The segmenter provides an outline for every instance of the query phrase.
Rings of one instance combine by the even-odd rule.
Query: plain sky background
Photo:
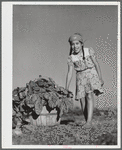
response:
[[[59,85],[65,87],[66,78],[67,72],[67,58],[69,54],[70,47],[68,42],[68,38],[74,33],[79,32],[83,35],[83,39],[87,41],[84,43],[85,47],[91,47],[95,50],[97,59],[101,68],[103,78],[104,82],[104,94],[98,97],[95,97],[95,105],[100,108],[105,107],[115,107],[117,103],[117,31],[118,21],[117,6],[101,5],[62,5],[36,5],[38,6],[30,5],[14,5],[13,8],[13,89],[17,87],[25,87],[27,83],[31,80],[37,79],[39,75],[51,77]],[[73,78],[70,86],[70,90],[75,94],[75,70],[73,73]],[[79,106],[79,102],[74,102],[75,106]]]

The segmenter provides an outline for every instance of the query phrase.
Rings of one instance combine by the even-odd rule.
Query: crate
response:
[[[58,124],[60,124],[60,118],[57,122],[57,110],[53,109],[55,110],[53,110],[49,113],[46,108],[45,106],[44,106],[40,116],[39,115],[37,119],[35,119],[31,116],[29,117],[31,118],[29,118],[32,125],[37,126],[50,126]]]

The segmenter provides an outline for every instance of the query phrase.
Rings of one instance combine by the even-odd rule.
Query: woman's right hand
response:
[[[100,79],[101,83],[101,87],[102,85],[103,87],[104,83],[103,79]]]

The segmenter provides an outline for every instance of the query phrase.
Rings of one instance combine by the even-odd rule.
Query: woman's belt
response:
[[[94,68],[94,66],[92,67],[88,67],[82,70],[76,70],[77,73],[80,72],[90,69]]]

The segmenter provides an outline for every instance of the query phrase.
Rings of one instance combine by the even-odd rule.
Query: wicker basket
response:
[[[55,109],[53,110],[49,113],[46,108],[45,106],[44,106],[40,116],[36,119],[35,119],[31,116],[29,117],[31,118],[29,118],[32,125],[37,126],[50,126],[58,124],[60,124],[60,118],[57,122],[57,111]]]

